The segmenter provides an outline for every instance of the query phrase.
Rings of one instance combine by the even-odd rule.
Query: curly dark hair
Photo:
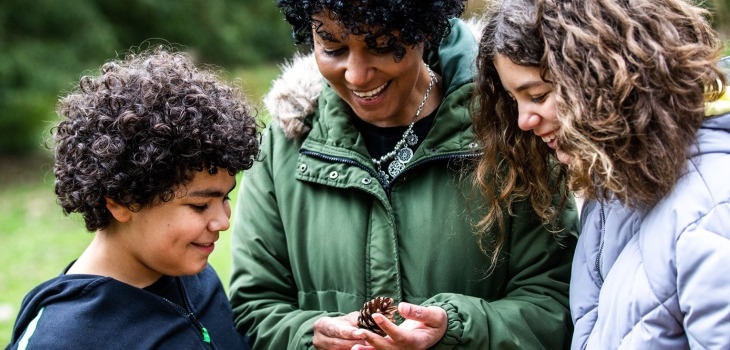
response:
[[[100,75],[82,77],[77,87],[58,102],[57,112],[63,119],[52,130],[55,155],[55,192],[65,214],[77,212],[83,216],[87,230],[92,231],[108,227],[112,217],[106,206],[106,197],[134,210],[162,201],[173,200],[175,187],[189,183],[197,171],[223,169],[232,175],[251,167],[259,151],[259,126],[240,88],[234,84],[224,83],[214,70],[195,66],[189,54],[162,47],[136,53],[130,52],[124,58],[107,62],[100,68]]]
[[[505,0],[490,3],[485,12],[486,22],[479,45],[475,93],[477,97],[473,101],[472,119],[476,136],[483,145],[484,155],[479,159],[474,179],[488,199],[487,215],[479,224],[486,228],[501,224],[511,212],[514,203],[521,200],[529,200],[536,213],[548,228],[557,230],[556,224],[569,196],[568,185],[568,167],[558,161],[555,151],[531,133],[524,132],[518,127],[517,106],[502,84],[494,63],[497,54],[505,56],[518,65],[540,68],[544,45],[539,26],[536,20],[536,7],[533,0]],[[542,67],[541,75],[545,81],[546,68]],[[501,244],[501,239],[495,243],[497,252]],[[499,233],[505,229],[501,227]]]
[[[277,4],[287,20],[292,26],[294,39],[299,44],[313,45],[312,28],[321,25],[311,18],[317,14],[327,14],[345,28],[348,34],[363,35],[368,47],[382,53],[392,52],[396,60],[401,60],[407,47],[411,47],[424,42],[427,48],[437,43],[449,33],[449,19],[460,16],[465,10],[465,0],[449,0],[437,1],[415,0],[293,0],[277,0]]]

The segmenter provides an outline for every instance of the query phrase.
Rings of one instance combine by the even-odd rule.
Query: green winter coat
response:
[[[572,328],[568,306],[568,283],[577,227],[575,207],[563,213],[566,237],[559,242],[538,222],[527,203],[520,204],[506,226],[509,230],[502,261],[490,276],[486,274],[490,261],[478,247],[473,226],[482,216],[483,201],[472,186],[465,164],[479,156],[467,109],[473,86],[472,78],[476,43],[473,35],[462,21],[457,21],[449,37],[445,39],[436,55],[427,55],[427,63],[443,76],[446,93],[429,134],[391,188],[384,189],[379,182],[362,138],[349,120],[348,107],[325,83],[315,110],[298,129],[282,121],[270,124],[264,132],[260,162],[244,175],[235,211],[232,243],[233,269],[230,292],[237,328],[251,336],[253,349],[312,349],[313,322],[322,316],[339,316],[358,310],[368,300],[376,296],[388,296],[400,301],[442,307],[448,314],[448,330],[435,349],[559,349],[569,346]],[[277,92],[276,104],[295,102],[300,91],[311,93],[308,87],[295,83]],[[310,132],[283,131],[279,123],[289,129],[304,130],[311,126]],[[302,105],[288,110],[307,110]]]

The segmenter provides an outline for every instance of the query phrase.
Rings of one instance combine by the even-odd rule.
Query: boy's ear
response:
[[[132,211],[124,205],[118,203],[112,199],[105,197],[106,203],[106,207],[115,219],[120,222],[124,222],[128,221],[131,217]]]

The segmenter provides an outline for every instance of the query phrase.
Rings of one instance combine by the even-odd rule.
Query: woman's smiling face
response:
[[[539,68],[514,64],[507,56],[498,54],[493,61],[503,86],[518,105],[518,127],[524,131],[531,131],[551,148],[555,150],[559,161],[568,164],[572,158],[561,150],[557,141],[557,135],[560,128],[552,85],[541,78]]]
[[[368,47],[362,35],[351,35],[343,30],[340,24],[327,13],[322,13],[313,17],[314,54],[320,72],[334,90],[352,109],[357,116],[366,122],[383,127],[409,124],[413,120],[414,114],[422,100],[424,91],[416,88],[416,84],[419,78],[427,84],[428,74],[422,59],[423,51],[423,44],[412,47],[406,47],[406,52],[402,59],[396,62],[393,52],[379,52]]]

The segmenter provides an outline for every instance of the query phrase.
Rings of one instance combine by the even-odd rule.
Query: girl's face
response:
[[[536,136],[542,139],[551,148],[555,150],[559,161],[566,164],[570,162],[571,157],[560,150],[556,137],[560,128],[552,85],[541,78],[539,68],[514,64],[507,56],[499,54],[494,58],[494,64],[502,84],[518,106],[518,125],[521,130],[528,131],[532,130]]]
[[[430,78],[422,59],[423,45],[407,47],[405,55],[400,61],[396,62],[392,52],[377,52],[366,45],[363,36],[349,35],[327,12],[313,16],[314,22],[313,30],[314,54],[320,72],[334,90],[352,109],[359,118],[367,122],[381,127],[407,125],[412,122],[415,113],[424,96]]]

